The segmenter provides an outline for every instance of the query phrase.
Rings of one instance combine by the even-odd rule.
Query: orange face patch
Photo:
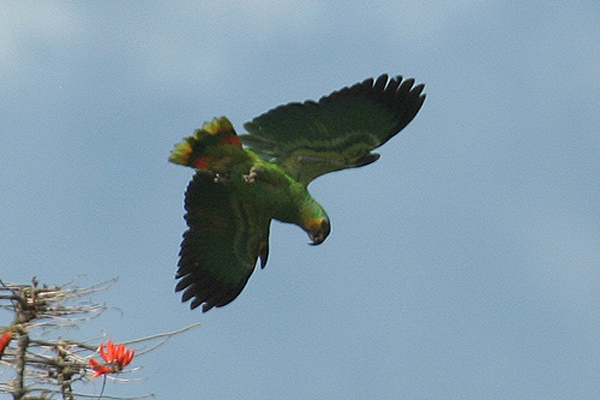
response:
[[[314,232],[316,231],[320,231],[322,228],[323,223],[324,219],[322,218],[319,218],[315,219],[311,219],[309,220],[307,225],[308,231]]]

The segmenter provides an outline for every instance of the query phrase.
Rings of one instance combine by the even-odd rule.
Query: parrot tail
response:
[[[174,163],[199,169],[204,169],[210,166],[212,162],[217,160],[225,154],[222,153],[237,149],[242,149],[242,144],[231,123],[226,117],[218,117],[209,122],[205,122],[201,129],[195,130],[194,135],[186,138],[173,149],[169,157],[169,161]]]

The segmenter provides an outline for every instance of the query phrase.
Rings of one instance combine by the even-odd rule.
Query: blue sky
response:
[[[203,324],[138,360],[140,382],[124,386],[109,382],[106,393],[132,395],[153,392],[158,398],[249,399],[312,398],[316,399],[381,398],[436,399],[563,399],[600,397],[600,69],[600,4],[596,1],[419,1],[344,2],[255,0],[234,2],[4,2],[0,7],[0,159],[0,279],[22,283],[36,275],[42,283],[61,284],[82,273],[81,286],[119,276],[117,285],[93,299],[121,309],[65,335],[86,339],[104,333],[118,341],[176,329],[197,321]],[[313,99],[380,73],[401,74],[426,84],[427,101],[408,128],[380,149],[381,160],[367,167],[323,176],[309,187],[332,219],[332,234],[323,245],[312,247],[299,227],[274,223],[268,266],[254,274],[238,300],[206,314],[188,309],[173,292],[178,250],[183,230],[183,193],[193,171],[166,162],[173,145],[213,116],[227,115],[240,132],[245,121],[281,103]]]

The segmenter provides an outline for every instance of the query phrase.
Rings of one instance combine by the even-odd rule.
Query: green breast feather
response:
[[[231,123],[224,117],[216,118],[177,145],[169,157],[169,161],[197,169],[185,195],[186,222],[189,228],[184,234],[181,247],[176,290],[183,292],[182,301],[191,300],[191,309],[203,304],[203,311],[226,305],[236,298],[245,286],[259,259],[261,267],[266,266],[270,223],[273,219],[298,225],[307,232],[314,245],[322,243],[330,232],[330,222],[326,212],[309,194],[307,186],[316,177],[334,171],[367,165],[377,160],[380,155],[372,152],[404,128],[415,116],[424,102],[423,85],[414,85],[414,80],[384,75],[342,89],[322,98],[317,102],[292,103],[278,107],[259,116],[244,125],[249,133],[237,137]]]

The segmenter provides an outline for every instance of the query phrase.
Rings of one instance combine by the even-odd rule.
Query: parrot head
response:
[[[323,216],[325,217],[318,218],[310,221],[306,230],[307,230],[309,236],[312,241],[311,245],[318,245],[322,243],[326,239],[330,232],[331,228],[329,219],[327,215]]]

